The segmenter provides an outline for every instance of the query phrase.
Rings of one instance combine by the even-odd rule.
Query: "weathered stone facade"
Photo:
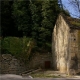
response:
[[[50,62],[49,66],[50,64],[50,68],[52,68],[52,57],[51,53],[35,53],[35,54],[32,58],[29,64],[29,68],[34,68],[32,69],[36,68],[40,68],[38,67],[45,69],[45,67],[47,67],[45,64],[46,61],[49,61]]]
[[[78,58],[78,68],[80,71],[80,30],[78,30],[78,56],[77,54]]]
[[[33,69],[41,68],[45,68],[45,61],[50,61],[50,69],[52,67],[51,63],[52,65],[52,58],[51,53],[33,53],[36,55],[32,56],[32,57],[30,61],[25,65],[24,62],[22,62],[17,59],[13,56],[9,54],[4,54],[0,55],[0,74],[20,74],[26,71],[26,70]]]
[[[79,30],[78,28],[76,29],[71,28],[70,26],[66,21],[64,16],[60,15],[59,16],[57,20],[53,31],[52,38],[52,47],[53,61],[53,65],[54,69],[56,69],[60,71],[62,73],[69,73],[71,68],[72,69],[73,69],[77,71],[79,67],[78,65],[80,62],[79,63],[80,59],[78,56],[79,54],[80,56],[79,48],[80,50],[78,43],[80,41],[78,36]]]
[[[52,65],[57,69],[60,70],[61,72],[66,72],[66,69],[67,69],[67,62],[66,62],[67,61],[68,53],[69,50],[67,48],[68,48],[68,39],[69,39],[69,28],[68,25],[65,22],[62,16],[59,16],[59,19],[57,21],[56,25],[55,25],[54,32],[53,32],[53,39],[54,41],[52,42],[52,48],[54,47],[54,50],[52,49],[53,51],[52,53],[53,53],[53,60],[54,62],[53,63],[56,63]],[[54,51],[56,51],[54,52]],[[65,26],[65,27],[64,27]],[[55,54],[54,54],[55,53]]]

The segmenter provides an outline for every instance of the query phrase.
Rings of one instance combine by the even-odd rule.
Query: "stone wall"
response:
[[[60,14],[57,20],[56,24],[53,31],[52,46],[53,61],[55,64],[52,65],[57,68],[61,73],[67,73],[72,72],[69,70],[73,70],[72,69],[76,71],[77,71],[79,67],[80,70],[80,31],[79,30],[71,29],[70,30],[70,26],[69,26],[61,15]]]
[[[24,62],[21,62],[13,56],[12,56],[9,54],[4,54],[0,55],[0,73],[3,74],[19,74],[26,71],[26,70],[40,68],[38,67],[45,68],[45,61],[50,61],[50,68],[52,63],[51,60],[52,62],[51,58],[52,60],[51,55],[51,53],[33,53],[36,55],[32,56],[32,57],[30,61],[29,60],[29,64],[28,62],[26,66],[25,66]]]
[[[45,64],[46,61],[50,61],[50,68],[52,68],[52,58],[51,53],[35,53],[35,54],[32,58],[29,64],[29,68],[40,68],[38,67],[45,68],[46,67]]]
[[[71,56],[69,57],[71,57],[70,60],[70,69],[72,69],[77,70],[78,68],[78,30],[71,30],[70,35],[70,40],[69,44],[70,42],[69,47],[69,52]]]
[[[80,71],[80,30],[78,30],[78,68]]]
[[[80,30],[71,30],[70,35],[70,43],[69,47],[70,51],[69,49],[70,53],[69,51],[70,55],[71,58],[70,59],[70,68],[71,70],[75,70],[75,73],[80,72]]]
[[[26,66],[25,68],[24,63],[22,63],[17,59],[15,57],[10,55],[11,54],[3,54],[1,55],[0,56],[0,73],[3,74],[19,74],[27,69],[26,68]]]
[[[67,63],[69,54],[68,56],[69,51],[68,53],[69,49],[68,51],[69,43],[68,45],[69,34],[69,30],[70,30],[63,17],[60,15],[57,20],[56,24],[53,31],[53,34],[52,47],[53,61],[53,63],[56,63],[52,65],[56,68],[55,69],[61,70],[59,71],[62,73],[66,73],[67,71]]]

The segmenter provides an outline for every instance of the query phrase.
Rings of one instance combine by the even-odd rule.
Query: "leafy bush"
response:
[[[27,61],[29,59],[30,55],[31,52],[34,46],[34,42],[31,38],[27,38],[24,36],[23,38],[13,37],[5,37],[5,38],[1,40],[1,47],[2,53],[9,53],[22,60]]]

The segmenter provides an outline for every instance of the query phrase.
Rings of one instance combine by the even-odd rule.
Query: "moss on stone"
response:
[[[76,26],[80,26],[80,23],[79,22],[71,21],[70,22],[71,24]]]

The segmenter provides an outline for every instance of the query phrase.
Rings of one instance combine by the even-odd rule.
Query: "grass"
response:
[[[33,73],[30,75],[34,78],[61,78],[61,76],[57,75],[56,77],[54,74],[50,74],[42,72],[36,72],[38,73]]]
[[[53,74],[53,76],[41,74],[32,74],[30,75],[34,78],[61,78],[61,76],[54,76]]]

